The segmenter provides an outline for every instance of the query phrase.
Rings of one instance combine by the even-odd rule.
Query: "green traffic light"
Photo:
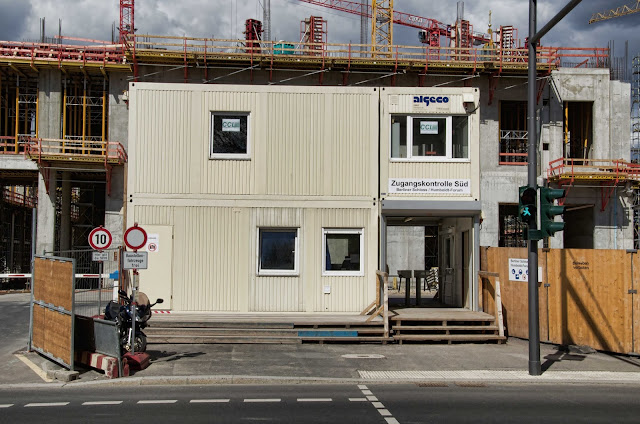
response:
[[[566,207],[554,205],[554,200],[565,197],[565,189],[552,189],[542,187],[540,191],[541,226],[539,231],[546,237],[552,237],[556,232],[565,230],[565,222],[555,222],[555,217],[564,213]]]

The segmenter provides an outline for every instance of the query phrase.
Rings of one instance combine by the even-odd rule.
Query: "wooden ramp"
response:
[[[148,337],[148,343],[187,344],[258,343],[281,344],[294,344],[306,342],[336,342],[340,343],[355,342],[359,343],[368,342],[385,343],[394,341],[391,337],[385,337],[384,320],[380,317],[371,318],[367,316],[348,314],[330,315],[324,314],[281,314],[259,313],[253,314],[179,313],[155,314],[150,321],[150,325],[145,331]]]
[[[392,308],[389,314],[390,326],[393,333],[393,339],[400,344],[407,341],[416,342],[445,342],[449,343],[458,342],[485,342],[494,341],[501,342],[505,340],[504,336],[499,335],[499,328],[494,316],[484,313],[455,308]]]

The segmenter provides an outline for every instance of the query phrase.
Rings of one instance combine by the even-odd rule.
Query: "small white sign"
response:
[[[123,269],[148,269],[148,252],[123,252],[122,261],[123,259]]]
[[[454,194],[471,195],[470,179],[430,179],[400,178],[389,178],[389,193],[426,194]]]
[[[92,260],[98,262],[104,262],[109,260],[109,252],[103,251],[93,251],[92,254]]]
[[[528,282],[528,259],[509,258],[509,281],[517,281]],[[538,282],[542,282],[542,267],[538,267]]]
[[[323,288],[323,294],[330,294],[331,292],[331,286],[329,285],[324,285]]]
[[[159,234],[148,234],[147,243],[145,247],[145,251],[154,253],[159,252]]]
[[[240,119],[223,118],[222,121],[222,131],[225,132],[240,132]]]
[[[420,121],[420,134],[438,134],[438,122],[436,121]]]

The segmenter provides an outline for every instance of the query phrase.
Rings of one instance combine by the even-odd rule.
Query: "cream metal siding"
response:
[[[130,97],[130,132],[127,224],[173,226],[172,306],[176,311],[283,312],[358,312],[374,300],[377,262],[378,212],[378,144],[379,92],[373,88],[235,86],[132,83]],[[322,228],[364,228],[364,276],[323,277]],[[262,228],[299,228],[299,274],[295,276],[258,276],[258,229]],[[211,111],[249,112],[250,160],[209,159]],[[324,286],[330,286],[331,293],[323,294]]]
[[[390,198],[431,199],[445,199],[474,200],[480,198],[479,130],[479,114],[480,100],[477,88],[416,88],[384,88],[381,94],[380,110],[380,189],[382,197]],[[391,135],[390,120],[392,114],[401,114],[434,116],[467,115],[469,119],[469,160],[431,161],[391,160]],[[423,194],[400,194],[396,193],[388,194],[390,178],[447,179],[470,179],[471,189],[470,195],[448,194],[429,195]],[[447,104],[439,103],[432,103],[428,106],[423,102],[414,102],[414,96],[446,96],[450,99]],[[473,98],[473,103],[463,103],[465,99]]]
[[[197,85],[182,85],[135,83],[132,87],[132,124],[135,128],[130,158],[130,173],[136,176],[133,189],[137,193],[160,194],[210,194],[236,196],[246,195],[348,197],[376,197],[377,129],[378,93],[374,88],[339,88]],[[250,112],[250,160],[209,159],[210,115],[211,111]]]

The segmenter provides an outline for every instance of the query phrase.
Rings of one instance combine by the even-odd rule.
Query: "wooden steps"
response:
[[[405,342],[446,342],[450,344],[454,342],[488,342],[492,341],[503,342],[506,338],[499,335],[499,329],[494,317],[482,312],[443,310],[433,310],[421,313],[415,309],[397,310],[395,315],[390,318],[390,326],[394,340],[401,344]]]

